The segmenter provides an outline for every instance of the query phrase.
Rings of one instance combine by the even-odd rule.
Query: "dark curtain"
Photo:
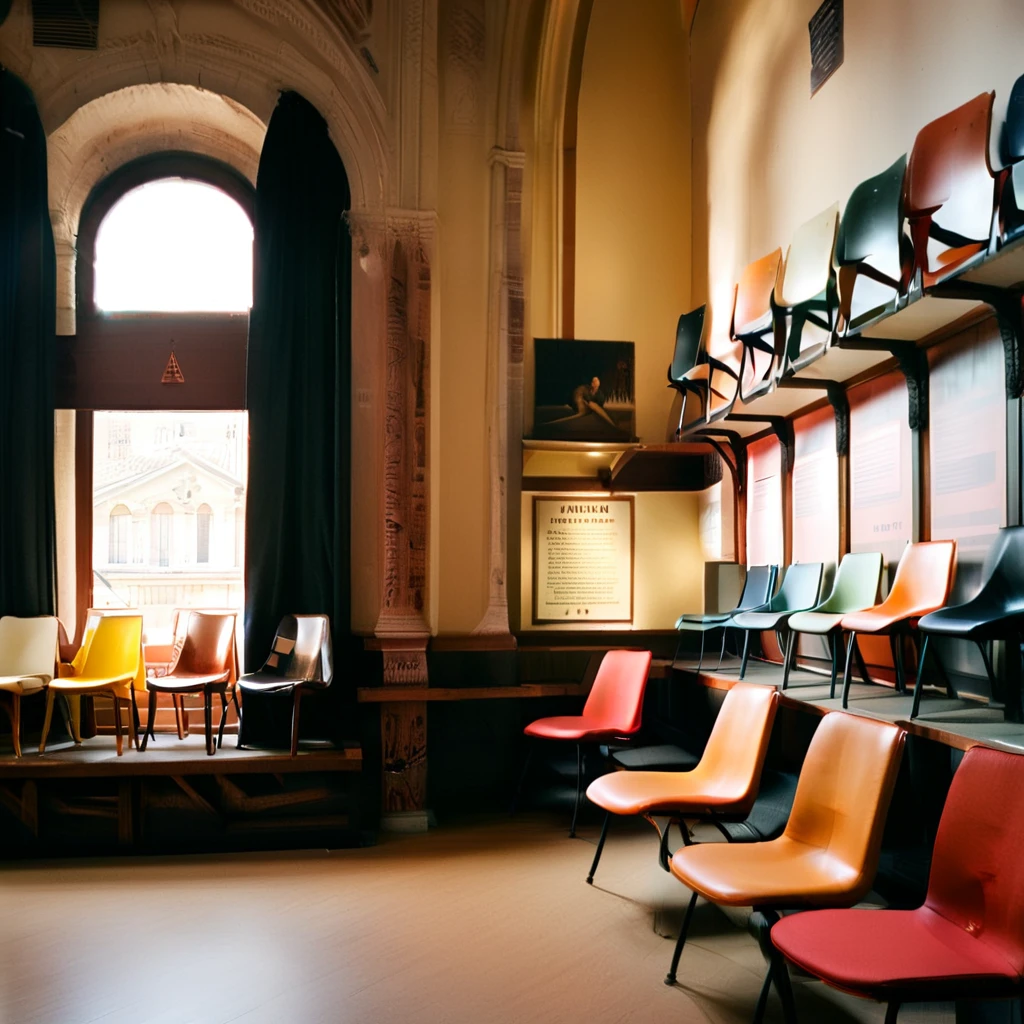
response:
[[[285,613],[327,613],[332,620],[335,652],[334,707],[347,679],[343,669],[350,633],[350,310],[351,240],[343,215],[351,200],[345,169],[319,112],[297,93],[283,93],[270,121],[258,169],[254,217],[255,240],[254,301],[250,319],[247,374],[250,453],[246,524],[246,669],[252,672],[264,662],[278,621]],[[303,732],[308,734],[306,709],[304,701]]]
[[[0,614],[33,615],[54,613],[55,571],[54,443],[54,383],[56,283],[55,249],[48,207],[46,138],[32,93],[21,80],[0,67]]]

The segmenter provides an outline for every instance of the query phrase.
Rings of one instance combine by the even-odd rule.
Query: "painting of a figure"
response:
[[[634,344],[629,342],[558,339],[535,339],[535,384],[534,439],[582,441],[630,441],[635,439],[634,370]]]

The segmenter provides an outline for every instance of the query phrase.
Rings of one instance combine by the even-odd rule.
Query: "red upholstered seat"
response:
[[[526,735],[538,738],[575,741],[598,741],[618,736],[628,736],[637,732],[640,726],[643,698],[652,657],[651,651],[635,651],[615,650],[606,652],[581,715],[543,718],[535,721],[525,728]]]
[[[827,983],[851,993],[896,1004],[904,1002],[1005,996],[1020,992],[1024,968],[1024,857],[1024,757],[974,746],[966,755],[950,788],[936,840],[925,905],[912,911],[819,910],[780,919],[771,932],[773,943],[789,960]]]

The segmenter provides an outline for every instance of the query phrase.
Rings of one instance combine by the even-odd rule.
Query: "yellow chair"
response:
[[[130,700],[129,733],[130,741],[138,746],[135,688],[145,685],[142,657],[142,619],[140,615],[97,616],[94,627],[91,621],[84,636],[81,662],[76,657],[75,674],[53,680],[47,689],[47,705],[39,752],[43,754],[51,721],[54,701],[58,693],[67,697],[95,696],[108,693],[113,699],[117,755],[122,756],[121,700]]]

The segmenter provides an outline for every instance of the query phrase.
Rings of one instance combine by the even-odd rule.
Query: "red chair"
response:
[[[605,742],[634,735],[640,729],[643,699],[652,658],[651,651],[612,650],[604,655],[581,715],[542,718],[525,727],[524,735],[533,738],[576,742],[577,756],[576,796],[569,838],[575,837],[575,829],[582,792],[582,744]],[[529,767],[531,747],[520,784],[521,789]]]
[[[927,896],[922,907],[912,911],[816,910],[785,917],[771,931],[772,944],[792,963],[839,990],[888,1003],[886,1024],[895,1024],[901,1003],[966,999],[1000,999],[1021,995],[1024,977],[1024,858],[1024,756],[973,746],[953,778],[935,841]]]

